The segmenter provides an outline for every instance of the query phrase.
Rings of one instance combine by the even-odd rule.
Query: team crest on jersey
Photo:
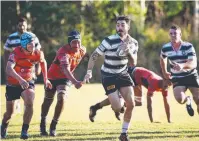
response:
[[[182,55],[186,55],[186,53],[183,49],[182,54]]]

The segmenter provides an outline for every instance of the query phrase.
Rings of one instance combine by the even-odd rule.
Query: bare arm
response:
[[[10,61],[8,61],[7,64],[6,71],[7,75],[8,75],[16,79],[20,82],[23,78],[19,75],[18,75],[14,69],[15,65],[15,63]]]
[[[137,64],[137,53],[135,54],[130,54],[128,55],[129,61],[129,65],[132,66],[136,66]]]
[[[4,50],[4,69],[6,74],[6,68],[8,60],[10,53],[10,51],[8,50]]]
[[[62,66],[61,64],[61,69],[65,76],[74,84],[78,82],[75,78],[71,72],[68,64],[63,64]]]
[[[87,70],[92,70],[96,61],[97,60],[99,56],[102,56],[95,50],[92,54],[89,60]]]
[[[25,80],[19,75],[18,75],[14,69],[15,63],[10,61],[8,61],[7,64],[6,71],[7,75],[8,75],[18,80],[19,84],[21,85],[22,89],[27,89],[29,87],[29,83]]]
[[[163,59],[164,58],[160,57],[160,64],[163,76],[165,79],[171,79],[171,75],[167,70],[167,58]]]
[[[153,122],[152,109],[152,98],[151,94],[148,94],[147,92],[147,108],[150,121]]]
[[[167,117],[167,119],[169,123],[171,122],[170,117],[170,106],[168,102],[168,96],[163,96],[164,106]]]
[[[45,86],[51,89],[52,87],[52,85],[48,79],[47,74],[47,64],[45,58],[44,60],[44,55],[42,51],[41,50],[41,55],[40,60],[41,58],[40,63],[41,64],[37,64],[41,66],[41,70],[43,75],[43,78]]]
[[[99,56],[102,56],[95,50],[92,54],[89,60],[87,69],[87,73],[84,78],[84,82],[87,83],[85,82],[89,82],[89,80],[92,76],[92,70],[96,61],[97,60]]]

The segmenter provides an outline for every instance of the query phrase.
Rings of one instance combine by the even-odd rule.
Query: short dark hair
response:
[[[27,22],[27,18],[23,16],[21,16],[20,18],[19,16],[18,23],[23,22]]]
[[[116,23],[118,20],[125,20],[128,25],[130,25],[130,17],[129,16],[121,15],[120,17],[119,15],[116,19]]]
[[[172,25],[170,28],[170,29],[179,30],[181,31],[181,28],[177,25]]]

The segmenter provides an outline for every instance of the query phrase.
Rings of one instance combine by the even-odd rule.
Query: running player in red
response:
[[[47,133],[46,128],[46,117],[48,113],[50,107],[54,99],[55,94],[57,91],[57,103],[55,109],[54,116],[50,125],[50,136],[56,136],[56,126],[57,124],[64,107],[65,99],[67,96],[69,92],[68,91],[71,84],[71,83],[74,84],[77,89],[78,89],[82,86],[82,82],[77,80],[76,79],[73,75],[73,72],[82,59],[85,55],[86,53],[86,49],[85,47],[81,45],[81,41],[80,34],[78,31],[74,30],[69,33],[68,38],[68,44],[67,44],[63,46],[58,50],[55,58],[48,71],[48,76],[54,88],[50,89],[45,89],[45,96],[41,109],[41,117],[40,130],[40,134],[45,136],[49,134]]]
[[[142,104],[142,91],[141,86],[143,86],[148,89],[147,94],[147,106],[149,118],[151,122],[153,122],[152,109],[152,98],[155,91],[160,91],[162,92],[165,110],[167,117],[167,119],[169,123],[171,122],[170,117],[170,107],[168,101],[168,86],[172,84],[171,83],[169,80],[163,80],[160,76],[153,72],[142,67],[129,67],[128,72],[130,73],[131,77],[134,81],[135,85],[134,89],[135,97],[135,102],[136,106],[141,106]],[[89,117],[92,122],[94,122],[94,118],[97,110],[102,108],[104,106],[110,105],[108,99],[105,99],[105,100],[90,107],[90,112]],[[117,119],[121,119],[119,117],[119,113],[115,113]]]
[[[21,134],[21,139],[27,139],[28,137],[28,130],[29,126],[33,113],[33,104],[35,95],[34,84],[34,64],[39,62],[42,70],[45,86],[49,88],[53,88],[50,82],[47,78],[47,66],[45,58],[44,60],[44,55],[42,51],[36,49],[34,40],[36,37],[33,33],[27,32],[26,32],[21,35],[20,42],[21,42],[21,46],[15,48],[13,52],[11,53],[9,58],[7,64],[6,70],[8,78],[7,77],[6,94],[6,112],[5,112],[2,120],[1,131],[1,138],[6,138],[7,132],[7,128],[10,120],[13,113],[14,107],[14,102],[16,99],[20,99],[21,96],[24,101],[24,105],[25,107],[24,109],[23,122]]]

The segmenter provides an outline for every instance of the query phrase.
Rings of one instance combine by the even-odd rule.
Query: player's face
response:
[[[76,51],[80,48],[81,44],[81,41],[79,40],[73,40],[70,44],[71,48],[75,51]]]
[[[27,44],[27,51],[30,52],[30,53],[35,51],[35,43],[32,41],[31,43]]]
[[[118,20],[116,24],[116,30],[119,36],[123,36],[129,33],[128,32],[128,31],[130,27],[129,26],[126,22],[125,20]]]
[[[21,33],[25,33],[23,32],[27,31],[27,24],[24,20],[24,22],[19,22],[17,27],[19,32]]]
[[[172,29],[169,30],[169,34],[171,41],[171,42],[176,43],[180,42],[181,40],[181,30],[177,29],[178,30]]]

